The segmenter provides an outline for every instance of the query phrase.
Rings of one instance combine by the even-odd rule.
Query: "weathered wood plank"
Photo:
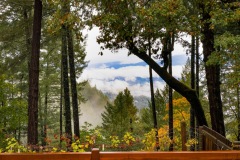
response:
[[[235,160],[240,160],[240,152],[238,151],[204,151],[200,152],[110,152],[104,153],[106,152],[100,153],[100,160],[230,160],[228,159]]]
[[[79,153],[44,153],[26,154],[22,153],[16,154],[0,154],[0,160],[240,160],[240,151],[198,151],[192,152],[188,151],[176,152],[98,152],[97,150],[93,150],[93,152]]]
[[[89,152],[87,153],[32,153],[34,154],[26,153],[14,153],[10,154],[6,153],[0,154],[0,160],[91,160],[91,153]]]

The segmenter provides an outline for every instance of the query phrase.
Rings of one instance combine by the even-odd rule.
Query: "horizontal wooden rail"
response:
[[[176,152],[101,152],[100,153],[98,149],[93,149],[92,152],[78,153],[35,153],[31,154],[25,153],[15,153],[11,154],[5,153],[0,154],[0,160],[240,160],[240,151],[200,151],[192,152],[188,151]]]
[[[200,149],[203,150],[232,150],[232,142],[231,142],[223,136],[211,129],[205,126],[201,126],[199,127],[200,141]]]

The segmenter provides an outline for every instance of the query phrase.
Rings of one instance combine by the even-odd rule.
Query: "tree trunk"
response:
[[[173,90],[171,86],[169,84],[169,137],[171,141],[169,148],[169,151],[173,151],[173,138],[174,134],[172,133],[174,133],[173,128]],[[170,52],[169,55],[169,73],[172,77],[172,52]]]
[[[199,52],[199,36],[197,36],[196,39],[196,91],[199,98],[199,64],[200,66],[199,61],[200,57]],[[197,120],[196,121],[196,130],[197,132],[196,137],[199,142],[199,124]],[[199,144],[198,142],[196,149],[199,150]]]
[[[80,138],[79,118],[78,100],[77,87],[76,77],[75,68],[74,55],[73,42],[73,38],[71,30],[68,28],[67,36],[68,40],[68,51],[69,59],[70,75],[71,87],[72,99],[73,117],[74,135],[76,139]]]
[[[67,30],[65,25],[62,25],[62,57],[63,75],[63,82],[64,98],[65,114],[64,112],[65,118],[65,132],[66,136],[69,140],[70,143],[68,145],[72,144],[71,143],[72,137],[71,117],[70,101],[69,92],[69,88],[68,71],[68,65],[67,48]]]
[[[24,20],[26,23],[24,29],[25,27],[25,33],[26,39],[25,37],[26,43],[26,51],[28,54],[28,66],[30,69],[30,65],[31,49],[31,31],[29,25],[30,27],[29,22],[29,18],[28,14],[29,14],[26,8],[24,8],[23,11],[23,16]]]
[[[62,124],[63,120],[62,116],[63,118],[62,114],[63,116],[63,104],[62,106],[63,102],[62,104],[63,100],[63,75],[62,70],[63,72],[63,66],[61,62],[61,80],[60,85],[61,83],[60,90],[60,111],[59,115],[60,113],[59,117],[59,121],[60,125],[59,123],[60,127],[59,125],[60,129],[60,134],[59,139],[60,137],[59,141],[60,139],[59,143],[60,149],[62,146],[62,140],[63,132],[62,128],[63,126]]]
[[[195,90],[192,89],[187,86],[181,82],[176,79],[168,73],[165,69],[160,66],[151,58],[147,55],[145,51],[140,51],[134,44],[132,40],[129,40],[128,43],[128,48],[130,51],[130,52],[134,54],[141,59],[147,63],[167,84],[179,93],[188,100],[193,107],[196,114],[197,120],[199,121],[199,125],[204,125],[208,126],[207,123],[206,119],[201,103]]]
[[[35,0],[34,11],[33,31],[32,42],[32,50],[30,59],[29,78],[29,86],[28,107],[28,138],[27,136],[28,141],[28,145],[37,145],[38,143],[38,106],[39,78],[39,63],[40,47],[41,29],[42,9],[42,1],[40,0]]]
[[[195,36],[192,36],[191,49],[191,88],[194,89],[195,89]],[[195,138],[195,115],[193,107],[191,107],[190,110],[190,138],[193,139]],[[193,145],[195,144],[191,145],[190,150],[193,151],[195,150],[195,145]]]
[[[159,144],[158,129],[157,119],[156,110],[155,100],[154,93],[153,79],[152,74],[152,69],[149,65],[149,78],[150,84],[151,100],[152,107],[153,119],[155,132],[156,148],[157,152],[160,149]],[[151,57],[151,46],[149,41],[149,57]]]
[[[212,29],[210,28],[211,24],[211,22],[209,22],[211,18],[210,14],[211,8],[211,6],[207,6],[201,2],[200,7],[202,16],[202,20],[203,24],[201,32],[203,35],[202,41],[203,47],[203,52],[205,67],[206,77],[207,81],[208,95],[210,110],[211,119],[212,129],[224,136],[225,136],[225,130],[223,113],[221,96],[220,91],[220,68],[219,64],[210,64],[208,65],[206,64],[211,54],[215,51],[214,46],[214,33]]]

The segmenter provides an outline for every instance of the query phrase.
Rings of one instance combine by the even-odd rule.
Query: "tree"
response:
[[[159,143],[158,132],[158,125],[157,121],[156,108],[154,94],[153,78],[152,75],[152,69],[153,68],[149,67],[149,77],[150,85],[151,99],[152,113],[154,125],[152,126],[155,128],[156,144],[156,150],[159,150],[159,146],[158,141]],[[149,41],[148,53],[149,51],[149,57],[151,57],[151,45]]]
[[[32,49],[30,61],[29,76],[29,87],[28,108],[28,144],[31,145],[37,145],[38,143],[38,96],[39,92],[38,88],[39,88],[38,84],[39,80],[39,61],[40,49],[41,29],[42,9],[42,1],[40,0],[35,0],[34,11],[33,33],[32,36]]]
[[[217,5],[215,1],[215,3],[211,3],[200,1],[202,2],[199,2],[201,17],[202,17],[201,21],[202,22],[201,32],[203,36],[202,38],[203,50],[204,61],[206,65],[205,64],[205,69],[207,82],[208,92],[208,96],[210,108],[211,119],[212,129],[225,136],[225,130],[223,114],[222,103],[220,91],[220,65],[218,64],[206,64],[209,59],[211,55],[215,50],[214,45],[214,31],[212,27],[211,26],[211,17],[210,12],[214,9],[214,5]]]
[[[155,48],[158,48],[160,42],[158,42],[159,38],[162,38],[165,33],[165,29],[168,28],[168,31],[180,29],[185,22],[182,22],[181,15],[185,14],[185,9],[181,1],[177,1],[173,3],[169,1],[159,2],[161,1],[146,1],[148,2],[141,1],[137,2],[129,1],[105,1],[103,0],[98,2],[96,7],[99,11],[93,19],[93,23],[99,27],[100,27],[101,34],[98,38],[98,43],[103,43],[105,48],[116,50],[120,48],[125,47],[129,50],[130,54],[134,54],[135,55],[147,63],[167,84],[178,92],[186,98],[194,108],[195,112],[199,114],[196,115],[200,125],[208,125],[199,99],[195,91],[182,83],[169,74],[166,70],[150,57],[147,55],[146,50],[144,43],[147,42],[147,38],[151,35],[151,43],[155,44]],[[146,3],[151,6],[147,8],[143,8]],[[159,8],[163,8],[160,11]]]
[[[1,49],[0,55],[1,59],[0,64],[0,75],[3,75],[6,83],[11,82],[11,86],[5,94],[7,102],[5,103],[2,111],[9,114],[2,116],[4,122],[7,118],[8,120],[5,124],[10,127],[5,127],[6,131],[5,133],[13,136],[20,142],[27,132],[27,119],[28,79],[28,75],[29,59],[31,51],[31,41],[32,11],[34,3],[24,2],[16,0],[14,3],[8,0],[3,0],[0,5],[1,10],[0,31],[1,29],[0,38],[1,44],[0,51]],[[25,29],[28,28],[28,36]],[[29,43],[25,43],[27,39]],[[9,119],[11,116],[11,120]]]
[[[66,133],[69,137],[70,140],[72,135],[70,131],[71,125],[71,112],[73,115],[73,122],[74,132],[75,138],[80,137],[79,120],[79,105],[84,99],[79,99],[80,95],[77,90],[77,84],[76,79],[80,76],[83,71],[83,69],[87,66],[87,62],[84,61],[86,56],[83,44],[81,44],[84,40],[81,33],[82,26],[81,23],[81,17],[80,13],[81,5],[79,7],[79,3],[71,1],[72,0],[68,0],[63,2],[59,2],[49,1],[49,2],[55,10],[50,19],[49,24],[49,32],[53,35],[58,35],[61,30],[62,40],[62,53],[63,73],[63,85],[65,113],[65,119],[66,123],[65,127]],[[59,9],[58,6],[62,6],[62,10]],[[71,83],[71,89],[68,88]],[[71,103],[72,105],[72,113],[71,110]],[[70,74],[68,76],[68,70]],[[83,85],[85,83],[79,83]],[[72,8],[70,7],[75,6]]]
[[[77,90],[76,73],[74,58],[75,56],[73,42],[73,38],[72,31],[69,25],[67,27],[67,39],[68,45],[67,43],[68,49],[68,58],[69,60],[70,76],[72,101],[73,117],[74,135],[74,136],[79,137],[80,137],[79,114],[78,97]],[[70,5],[68,5],[68,14],[70,14]]]
[[[156,105],[156,109],[157,123],[159,127],[157,128],[160,128],[165,125],[167,125],[166,121],[161,120],[163,119],[163,118],[167,113],[166,114],[166,109],[167,99],[165,93],[161,90],[157,89],[155,93],[154,94],[155,101]],[[141,125],[142,123],[141,130],[145,133],[151,131],[154,125],[153,117],[151,116],[152,114],[152,106],[150,102],[148,106],[149,107],[143,108],[140,110],[140,114],[139,119]]]
[[[133,97],[128,89],[127,88],[122,92],[120,92],[117,96],[114,101],[114,105],[109,103],[105,106],[106,110],[102,115],[103,125],[104,130],[107,132],[111,135],[116,135],[122,138],[126,131],[131,131],[131,125],[133,125],[137,119],[137,109],[134,105]]]
[[[71,116],[70,100],[69,86],[68,73],[68,69],[67,46],[67,29],[65,24],[62,24],[62,60],[62,69],[63,83],[64,101],[64,108],[65,114],[64,112],[65,118],[65,132],[66,136],[69,140],[70,145],[71,144],[72,138],[72,133]],[[63,15],[67,14],[65,13],[67,12],[63,12]],[[62,7],[65,8],[64,6]],[[64,10],[66,9],[62,9]]]

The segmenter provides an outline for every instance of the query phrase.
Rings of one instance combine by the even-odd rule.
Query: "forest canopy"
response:
[[[63,1],[49,0],[45,1],[39,0],[3,0],[0,6],[0,135],[0,152],[9,152],[9,143],[13,143],[24,150],[24,146],[36,147],[49,145],[58,146],[57,150],[76,151],[86,151],[98,143],[106,143],[109,150],[180,150],[180,122],[186,122],[190,132],[189,136],[197,145],[195,127],[205,125],[210,127],[221,135],[233,140],[240,140],[240,57],[240,2],[232,0],[214,0],[210,1],[190,0],[161,0],[157,1],[143,0],[67,0]],[[100,33],[96,40],[101,46],[101,50],[98,56],[106,56],[104,50],[119,51],[123,48],[128,50],[129,54],[137,57],[146,63],[149,68],[149,95],[148,104],[141,109],[134,104],[135,98],[127,87],[121,91],[111,100],[105,93],[90,85],[89,80],[78,81],[89,62],[85,60],[87,53],[85,49],[86,39],[83,35],[83,31],[86,27],[90,29],[98,27]],[[181,44],[187,51],[188,59],[179,78],[173,76],[172,58],[176,43]],[[92,108],[100,111],[99,116],[102,123],[93,127],[88,121],[81,126],[79,119],[86,110]],[[163,89],[156,88],[153,84],[152,70],[166,83]],[[84,109],[83,105],[90,102],[90,106]],[[185,40],[182,36],[187,36],[190,40]],[[191,144],[191,150],[195,149],[193,144]],[[97,97],[94,102],[93,97]]]

